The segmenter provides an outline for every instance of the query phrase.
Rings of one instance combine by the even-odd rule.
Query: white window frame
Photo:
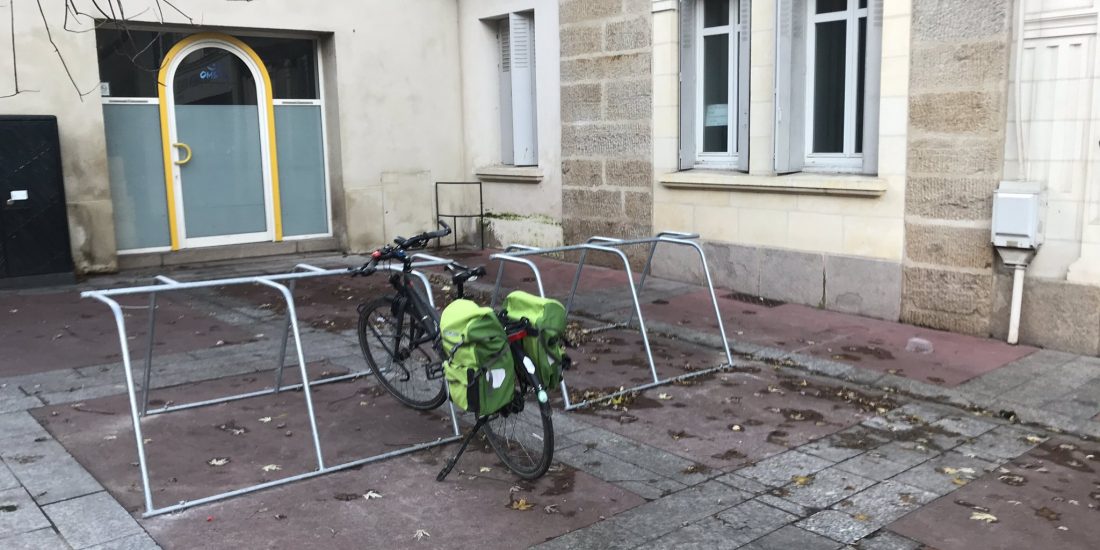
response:
[[[869,8],[858,8],[859,0],[847,0],[846,10],[816,14],[816,1],[810,0],[806,2],[808,12],[806,35],[807,39],[806,70],[807,78],[806,99],[805,166],[812,168],[826,168],[841,172],[863,172],[863,152],[855,152],[859,53],[859,19],[868,17]],[[846,20],[845,69],[843,151],[839,153],[813,153],[814,124],[815,118],[814,104],[816,56],[816,28],[818,24]],[[869,56],[870,48],[865,48],[865,55]],[[864,59],[866,76],[866,68],[870,63]],[[866,132],[864,139],[866,145]]]
[[[829,173],[853,173],[873,175],[878,172],[878,157],[882,24],[883,0],[868,0],[866,8],[858,8],[859,0],[849,0],[845,10],[817,15],[815,0],[777,0],[776,20],[775,111],[775,169],[777,173],[791,173],[805,170]],[[814,87],[816,27],[818,23],[846,20],[845,105],[844,151],[840,153],[813,153],[813,97]],[[858,63],[858,22],[865,17],[867,21],[865,59],[863,142],[862,153],[855,152]]]
[[[695,48],[697,84],[695,88],[696,118],[699,122],[696,126],[696,167],[705,168],[734,169],[738,167],[739,149],[737,135],[738,111],[736,107],[738,95],[739,58],[738,53],[741,30],[737,7],[739,0],[697,0],[696,18],[696,42],[699,46]],[[704,101],[705,79],[704,50],[705,36],[727,35],[729,65],[727,72],[727,140],[725,152],[705,152],[704,147],[704,134],[706,127],[706,117]],[[707,2],[728,2],[730,22],[723,26],[711,27],[704,27],[704,7]]]
[[[681,17],[680,22],[680,169],[701,169],[748,170],[749,50],[750,46],[750,0],[680,0]],[[728,35],[729,57],[727,112],[727,146],[725,152],[704,152],[705,111],[703,78],[704,72],[704,36]],[[707,1],[729,1],[730,22],[724,26],[704,28],[705,5]]]

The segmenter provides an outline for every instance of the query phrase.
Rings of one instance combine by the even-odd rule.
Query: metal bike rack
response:
[[[500,261],[491,303],[495,306],[502,282],[506,262],[520,263],[528,266],[532,271],[538,284],[539,295],[545,297],[540,272],[535,263],[523,257],[574,251],[580,251],[580,258],[565,308],[567,316],[571,310],[589,250],[614,253],[622,259],[634,307],[630,317],[625,324],[614,324],[604,328],[630,326],[636,313],[653,381],[621,390],[610,394],[576,403],[571,404],[564,376],[561,385],[565,410],[571,410],[626,394],[704,375],[732,366],[733,362],[704,250],[696,241],[698,234],[664,231],[652,237],[628,240],[597,236],[591,238],[583,244],[541,249],[523,245],[509,245],[503,252],[490,255],[490,260]],[[649,274],[657,245],[662,243],[687,246],[696,250],[699,255],[724,348],[727,362],[719,366],[663,379],[657,373],[639,300],[639,292]],[[650,248],[640,281],[635,285],[628,258],[617,247],[648,244]]]
[[[157,276],[153,285],[81,292],[81,297],[94,299],[107,305],[113,314],[118,334],[142,481],[145,509],[142,517],[151,517],[233,497],[382,460],[459,440],[461,435],[454,407],[448,400],[453,435],[337,465],[325,465],[310,387],[362,376],[365,372],[352,373],[311,382],[308,375],[292,290],[295,280],[350,274],[347,269],[324,269],[301,263],[291,273],[187,282],[181,282],[162,276]],[[140,416],[165,413],[275,393],[291,389],[301,389],[305,399],[317,464],[316,470],[159,508],[153,505],[144,440]],[[257,284],[271,287],[280,293],[286,304],[288,321],[282,340],[275,388],[147,411],[147,405],[153,346],[157,295],[164,292],[190,290],[244,284]],[[138,397],[128,343],[128,335],[122,308],[114,296],[150,294],[149,341],[146,351],[141,398]],[[302,380],[299,384],[283,386],[281,382],[287,343],[291,334],[294,339],[296,358]],[[452,260],[432,257],[426,261],[414,262],[413,267],[418,268],[448,265]],[[435,303],[427,276],[414,269],[413,274],[419,278],[425,287],[427,299],[433,308]],[[386,265],[378,269],[401,271],[401,267]]]

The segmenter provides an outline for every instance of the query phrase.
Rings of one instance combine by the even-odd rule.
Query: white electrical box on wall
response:
[[[1038,248],[1042,241],[1040,222],[1040,214],[1042,205],[1041,186],[1036,182],[1002,181],[994,194],[992,225],[992,242],[995,247],[1001,248],[1034,249]]]

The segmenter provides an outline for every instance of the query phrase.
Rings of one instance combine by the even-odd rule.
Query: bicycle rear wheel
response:
[[[517,399],[507,409],[523,408],[517,412],[511,412],[506,415],[501,413],[496,414],[484,426],[486,435],[495,452],[505,465],[522,478],[530,480],[536,479],[545,474],[551,464],[554,446],[554,437],[549,400],[544,403],[539,402],[534,376],[522,367],[518,367],[518,374],[525,377],[526,383],[517,383]]]
[[[436,333],[439,319],[430,307],[425,308],[428,319],[422,320],[411,303],[402,308],[394,308],[395,300],[402,298],[396,297],[379,298],[363,306],[359,312],[358,335],[361,349],[370,369],[387,391],[407,406],[420,410],[435,409],[445,401],[445,383],[440,371],[441,360],[434,339],[413,343],[412,338],[423,340],[424,335]],[[431,328],[424,323],[436,323]],[[400,320],[395,309],[400,309]]]

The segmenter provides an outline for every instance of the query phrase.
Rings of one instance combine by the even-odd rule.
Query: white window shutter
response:
[[[511,64],[510,19],[502,19],[499,23],[498,40],[500,55],[499,73],[500,101],[500,115],[501,163],[507,165],[514,165],[514,153],[512,115],[512,87]]]
[[[531,13],[514,13],[509,15],[510,55],[513,149],[514,166],[534,166],[538,164],[537,147],[537,121],[535,91],[535,66],[534,19]]]
[[[750,100],[750,69],[751,59],[750,55],[751,33],[751,0],[739,0],[739,29],[740,33],[737,65],[738,91],[737,103],[738,113],[737,144],[738,158],[738,169],[747,172],[749,168],[749,122]]]
[[[775,86],[775,168],[778,173],[800,172],[804,166],[805,90],[806,84],[804,16],[801,9],[805,7],[804,3],[791,0],[777,0],[777,21],[778,25]]]
[[[867,174],[878,174],[878,157],[881,61],[881,52],[883,17],[883,0],[871,0],[868,4],[864,96],[863,147],[863,172]]]
[[[695,118],[696,108],[696,59],[695,55],[696,27],[695,13],[697,0],[679,0],[680,45],[679,66],[680,92],[679,100],[680,114],[680,138],[679,169],[684,170],[693,168],[696,161],[696,122]]]

